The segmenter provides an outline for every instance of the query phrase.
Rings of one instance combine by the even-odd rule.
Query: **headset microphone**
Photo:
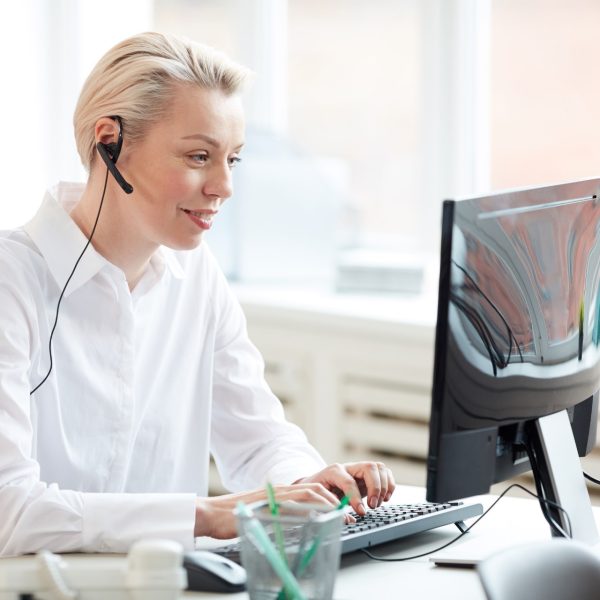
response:
[[[99,142],[95,145],[101,157],[109,170],[119,185],[127,194],[131,194],[133,192],[133,188],[124,178],[115,165],[120,154],[123,142],[122,129],[122,123],[120,117],[114,115],[112,118],[119,123],[119,128],[118,141],[115,143],[111,143],[107,144]]]

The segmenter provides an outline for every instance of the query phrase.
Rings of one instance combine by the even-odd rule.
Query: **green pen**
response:
[[[245,526],[247,534],[249,538],[264,554],[266,558],[275,572],[280,578],[284,585],[284,589],[289,592],[293,600],[306,600],[297,580],[272,543],[267,533],[259,520],[254,517],[249,509],[241,500],[237,505],[237,513],[247,519]]]
[[[336,508],[336,510],[340,510],[342,509],[349,504],[350,498],[348,495],[344,495],[340,501],[340,502]]]
[[[283,533],[279,519],[279,507],[276,501],[274,489],[271,483],[269,481],[266,487],[269,507],[271,515],[273,518],[273,524],[277,546],[282,559],[287,563],[287,558],[285,550],[285,546]]]
[[[302,556],[296,573],[296,577],[299,578],[303,573],[310,563],[316,552],[320,543],[320,537],[317,535],[306,553]],[[346,494],[341,500],[335,510],[341,510],[348,505],[350,498]],[[285,588],[282,588],[279,593],[276,600],[285,600]]]
[[[304,571],[312,559],[320,543],[320,537],[317,535],[314,540],[307,552],[303,556],[299,565],[297,574],[298,578]],[[349,498],[346,494],[341,500],[335,510],[342,510],[349,502]]]

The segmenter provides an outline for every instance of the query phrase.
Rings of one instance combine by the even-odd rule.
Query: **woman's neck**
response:
[[[97,225],[91,243],[95,250],[110,262],[121,269],[124,273],[131,291],[141,278],[152,255],[156,250],[158,246],[141,238],[132,223],[132,219],[123,208],[126,202],[132,202],[127,198],[122,198],[117,185],[111,185],[109,180]],[[88,239],[92,232],[100,204],[104,182],[96,183],[91,176],[81,198],[70,213],[71,217]]]

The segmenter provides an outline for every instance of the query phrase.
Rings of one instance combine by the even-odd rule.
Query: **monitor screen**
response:
[[[597,401],[600,379],[600,178],[566,184],[509,192],[443,203],[442,240],[427,483],[427,500],[446,501],[488,492],[493,483],[503,481],[532,468],[530,443],[538,435],[533,425],[543,417],[566,410],[578,453],[584,456],[595,444]],[[549,465],[535,464],[534,475],[544,477]]]

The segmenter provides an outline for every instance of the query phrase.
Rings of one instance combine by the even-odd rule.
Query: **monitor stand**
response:
[[[557,510],[550,510],[553,517],[566,532],[570,527],[573,539],[593,547],[594,552],[600,554],[600,541],[573,433],[567,411],[557,413],[529,422],[527,432],[530,444],[529,453],[534,452],[534,460],[536,467],[533,471],[536,482],[543,486],[547,498],[561,505],[570,517],[568,521],[562,512]],[[488,542],[482,545],[475,543],[456,550],[434,555],[430,560],[439,566],[474,566],[491,554]]]
[[[533,470],[535,479],[543,488],[547,498],[559,504],[568,514],[568,521],[563,512],[555,509],[550,509],[550,513],[565,531],[571,530],[572,538],[589,545],[596,545],[600,542],[589,496],[583,475],[581,464],[567,411],[560,412],[537,419],[529,434],[530,442],[535,455],[536,466]]]

